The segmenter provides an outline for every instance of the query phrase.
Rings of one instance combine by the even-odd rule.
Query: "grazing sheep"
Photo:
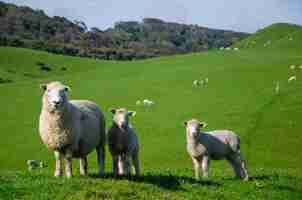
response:
[[[199,180],[201,170],[202,168],[203,177],[208,177],[209,163],[211,159],[216,160],[226,159],[232,166],[237,177],[240,177],[241,179],[248,180],[248,175],[247,171],[246,164],[240,151],[240,141],[239,136],[231,131],[227,130],[217,130],[209,132],[200,132],[200,128],[206,127],[206,124],[195,119],[193,119],[184,123],[186,128],[187,146],[187,150],[192,159],[195,170],[195,178]]]
[[[231,47],[227,47],[224,49],[228,50],[231,50]]]
[[[112,168],[114,176],[121,175],[126,175],[131,176],[131,159],[135,169],[135,175],[138,176],[140,175],[139,152],[139,145],[138,138],[133,128],[129,123],[129,117],[134,116],[135,112],[126,110],[125,108],[119,108],[117,109],[111,109],[111,112],[114,114],[113,119],[113,124],[108,131],[108,138],[109,150],[112,156],[113,163]]]
[[[280,85],[278,80],[276,83],[275,90],[275,94],[277,94],[277,96],[280,92]]]
[[[143,102],[144,106],[149,107],[155,104],[153,101],[146,99],[144,99]]]
[[[290,68],[291,70],[295,70],[296,66],[295,65],[291,65]]]
[[[209,79],[207,78],[206,77],[204,81],[206,85],[209,83]]]
[[[139,100],[137,100],[136,103],[137,106],[141,105],[141,101]]]
[[[86,175],[87,171],[87,155],[96,148],[100,175],[104,175],[104,163],[105,127],[105,120],[101,111],[95,103],[85,100],[77,100],[69,101],[67,95],[70,88],[59,82],[50,82],[52,83],[40,85],[44,92],[42,103],[42,110],[40,116],[39,130],[42,141],[47,147],[50,150],[54,152],[56,162],[54,175],[57,177],[61,175],[61,161],[64,157],[65,163],[65,173],[68,178],[72,176],[72,158],[79,158],[80,162],[80,175]]]
[[[301,66],[300,64],[299,69],[302,69],[302,65]]]
[[[296,80],[296,76],[293,76],[289,77],[288,81],[289,83]]]
[[[199,83],[200,84],[198,80],[194,80],[193,82],[193,86],[197,87],[198,85],[199,87]]]
[[[233,49],[236,51],[238,51],[240,49],[236,47],[236,48]]]
[[[34,160],[27,160],[28,171],[29,170],[30,171],[37,168],[43,168],[44,167],[44,163],[42,161]]]

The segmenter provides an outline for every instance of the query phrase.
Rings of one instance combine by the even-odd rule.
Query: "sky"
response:
[[[231,30],[252,33],[273,23],[282,22],[292,23],[302,25],[302,0],[127,0],[36,0],[0,0],[1,1],[12,3],[19,5],[25,5],[37,9],[41,9],[51,16],[63,16],[71,20],[80,20],[85,22],[88,27],[97,27],[103,30],[110,27],[113,27],[115,22],[122,21],[140,21],[146,17],[152,17],[159,18],[165,21],[192,24],[196,24],[202,26],[211,28]]]

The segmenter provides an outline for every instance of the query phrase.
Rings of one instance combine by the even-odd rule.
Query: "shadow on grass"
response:
[[[208,180],[202,180],[198,181],[193,178],[185,176],[166,175],[160,174],[156,175],[150,174],[144,174],[139,177],[132,176],[130,177],[125,176],[119,177],[114,177],[113,174],[107,174],[103,177],[100,177],[96,174],[90,174],[89,176],[93,178],[101,178],[110,179],[123,180],[127,180],[140,183],[147,183],[152,184],[159,187],[170,190],[185,190],[180,186],[183,184],[189,184],[201,186],[212,187],[218,187],[222,185],[220,183]]]

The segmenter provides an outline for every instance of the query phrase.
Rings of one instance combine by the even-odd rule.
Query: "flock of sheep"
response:
[[[105,118],[98,105],[93,102],[85,100],[69,100],[68,95],[69,87],[59,82],[51,82],[51,83],[40,85],[44,92],[42,99],[42,108],[40,116],[39,130],[42,141],[48,149],[54,152],[55,160],[55,170],[54,175],[57,177],[62,175],[62,162],[64,159],[65,165],[65,173],[67,177],[72,177],[72,159],[75,158],[79,159],[80,175],[87,175],[87,155],[94,150],[97,152],[97,159],[99,167],[99,175],[104,176],[105,146],[108,143],[110,153],[112,157],[112,170],[114,176],[124,175],[129,176],[133,173],[131,169],[133,164],[135,171],[135,176],[140,176],[139,141],[134,128],[129,122],[129,118],[135,115],[135,111],[130,111],[125,108],[115,108],[110,110],[113,115],[113,122],[110,128],[106,132],[105,125]],[[192,119],[184,123],[186,131],[187,151],[192,159],[195,171],[195,176],[198,180],[202,173],[204,177],[208,177],[209,165],[210,160],[218,160],[225,159],[230,163],[234,170],[236,176],[244,180],[249,178],[245,161],[240,150],[240,137],[233,132],[228,130],[219,130],[208,132],[201,132],[201,128],[205,128],[206,124],[196,119]]]
[[[289,68],[291,71],[295,72],[297,70],[302,70],[302,65],[298,66],[294,65],[290,65]],[[277,96],[280,92],[280,82],[278,81],[276,81],[275,86],[275,94],[277,94]],[[290,83],[297,80],[297,78],[296,74],[292,75],[287,79],[288,84],[289,83]]]

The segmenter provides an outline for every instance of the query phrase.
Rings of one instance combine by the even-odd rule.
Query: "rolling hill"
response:
[[[301,159],[302,155],[300,149],[302,142],[300,117],[302,113],[302,68],[302,51],[301,28],[295,25],[283,24],[275,24],[238,43],[239,51],[220,50],[186,55],[163,57],[132,62],[103,61],[57,55],[25,49],[4,47],[0,47],[0,77],[12,81],[0,84],[1,103],[0,114],[0,198],[7,199],[134,199],[196,199],[200,198],[219,199],[301,199],[302,183]],[[141,159],[144,177],[137,180],[116,180],[109,176],[103,179],[95,178],[96,169],[95,154],[90,155],[89,162],[91,176],[87,178],[79,178],[75,169],[76,178],[69,180],[52,178],[53,166],[53,155],[41,144],[37,130],[42,92],[39,88],[39,84],[58,79],[71,87],[71,98],[82,99],[90,99],[97,102],[105,113],[108,123],[111,124],[111,115],[108,110],[111,107],[124,106],[137,111],[137,115],[131,120],[138,132],[141,143]],[[185,134],[182,122],[193,117],[198,118],[208,123],[208,129],[232,129],[241,136],[243,152],[247,160],[252,180],[246,183],[230,179],[233,175],[231,169],[226,162],[211,162],[211,179],[196,183],[192,178],[191,162],[185,150]],[[46,168],[30,173],[26,170],[26,163],[28,159],[42,160],[47,164]],[[134,104],[137,100],[145,98],[153,100],[156,104],[148,109]],[[193,87],[193,80],[207,77],[210,83],[205,87]],[[38,62],[46,63],[53,70],[45,72],[39,68]],[[111,159],[107,153],[106,172],[110,171]],[[276,82],[280,83],[280,93],[275,93]],[[289,83],[288,78],[295,75],[297,80]],[[272,45],[263,47],[269,39]],[[293,70],[289,69],[290,65],[298,66]],[[252,41],[256,41],[255,45],[250,45]]]

